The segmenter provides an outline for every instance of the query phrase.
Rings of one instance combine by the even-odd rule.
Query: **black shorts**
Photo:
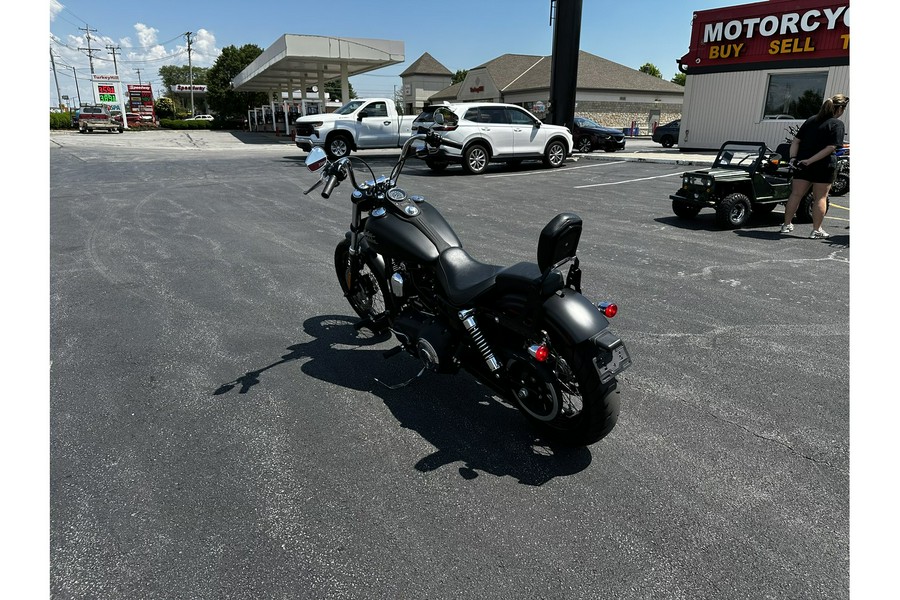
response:
[[[796,179],[817,183],[826,183],[830,184],[834,182],[836,174],[836,165],[828,158],[818,161],[796,171],[793,177]]]

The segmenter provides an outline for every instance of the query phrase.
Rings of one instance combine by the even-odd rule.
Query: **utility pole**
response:
[[[53,66],[54,78],[56,84],[58,99],[58,104],[61,108],[62,104],[62,98],[60,93],[57,73],[56,69],[55,60],[51,45],[50,50],[50,54],[51,62]]]
[[[84,32],[85,30],[88,48],[78,48],[79,51],[86,51],[89,59],[92,80],[95,73],[93,62],[93,53],[99,50],[91,48],[91,31],[96,32],[96,29],[90,29],[87,23],[85,28],[78,28]],[[97,103],[96,92],[93,80],[91,85],[93,102],[95,104]]]
[[[141,69],[137,68],[139,69],[135,69],[139,79],[139,85],[142,85],[141,76]]]
[[[86,32],[87,48],[78,48],[79,51],[86,51],[88,55],[90,64],[90,67],[92,78],[95,73],[93,62],[93,53],[99,51],[92,48],[91,45],[91,37],[90,33],[98,31],[95,29],[91,29],[87,26],[84,28],[78,28],[81,30]]]
[[[71,67],[73,71],[73,77],[75,81],[77,95],[78,101],[78,105],[80,108],[81,104],[80,89],[79,90],[78,84],[77,73],[75,67]]]
[[[113,57],[115,74],[118,75],[117,64],[116,57],[117,51],[121,51],[121,48],[118,46],[107,45],[106,48]]]
[[[192,72],[191,49],[191,45],[192,41],[190,36],[191,36],[193,32],[187,32],[184,34],[187,38],[187,48],[189,60],[189,81],[191,104],[191,117],[195,116],[194,99],[193,79]]]

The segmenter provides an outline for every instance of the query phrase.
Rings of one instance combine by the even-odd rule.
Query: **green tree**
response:
[[[207,100],[209,107],[221,117],[225,119],[242,117],[249,108],[269,103],[265,92],[243,92],[235,91],[232,87],[232,80],[255,59],[264,51],[256,44],[246,44],[238,48],[233,45],[225,47],[207,74]]]
[[[171,97],[160,97],[155,102],[155,111],[158,118],[175,118],[175,104]]]
[[[678,72],[672,77],[671,82],[681,86],[685,86],[686,82],[686,73]]]
[[[342,100],[342,95],[341,80],[333,80],[326,83],[324,87],[327,96],[341,100]],[[358,97],[356,93],[353,89],[352,84],[348,81],[348,87],[349,99],[355,99]]]
[[[662,75],[659,69],[650,62],[646,63],[638,69],[639,71],[653,76],[658,78],[662,78]]]
[[[468,70],[462,69],[458,69],[452,77],[451,81],[451,85],[461,83],[465,78],[467,76]]]

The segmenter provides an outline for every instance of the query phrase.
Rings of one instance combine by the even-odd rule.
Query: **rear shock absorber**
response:
[[[474,309],[466,309],[458,313],[459,318],[463,323],[464,327],[469,334],[491,372],[495,372],[500,368],[500,364],[496,359],[489,345],[485,339],[474,317]]]

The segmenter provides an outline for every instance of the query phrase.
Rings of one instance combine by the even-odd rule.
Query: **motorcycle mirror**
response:
[[[446,122],[445,121],[443,114],[439,111],[435,111],[433,114],[433,121],[435,125],[442,125]]]
[[[310,172],[315,172],[319,170],[327,164],[327,156],[324,150],[320,147],[314,147],[309,153],[305,161],[306,165]]]

